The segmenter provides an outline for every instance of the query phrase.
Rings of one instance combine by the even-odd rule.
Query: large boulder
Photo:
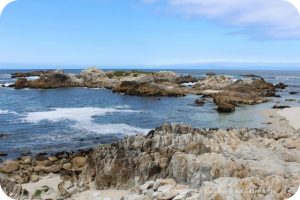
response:
[[[8,174],[18,170],[19,168],[19,163],[16,161],[8,161],[4,162],[4,163],[0,165],[0,172],[7,173],[8,173]]]
[[[74,168],[80,168],[84,166],[87,162],[87,161],[86,157],[74,157],[72,160],[72,164]]]
[[[218,109],[217,107],[218,112],[223,113],[229,113],[235,111],[235,105],[231,103],[228,103],[224,101],[219,102],[217,103]]]

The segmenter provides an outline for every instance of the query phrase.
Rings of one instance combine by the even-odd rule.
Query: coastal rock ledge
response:
[[[194,128],[188,125],[175,124],[171,125],[166,124],[151,131],[146,135],[139,135],[126,138],[116,143],[98,146],[92,151],[85,155],[87,159],[80,165],[80,174],[77,168],[71,167],[67,170],[62,168],[55,172],[61,175],[62,182],[59,186],[60,198],[66,198],[74,195],[74,200],[79,191],[84,191],[93,188],[99,190],[112,189],[125,189],[130,191],[121,199],[130,200],[164,200],[171,199],[175,200],[210,199],[218,200],[233,199],[276,199],[281,200],[292,196],[297,190],[300,183],[300,141],[299,132],[279,132],[263,129],[204,129]],[[22,165],[15,173],[25,172],[29,168]],[[70,179],[74,182],[73,187],[64,187]],[[46,170],[42,173],[34,172],[38,176],[45,176]],[[57,162],[62,163],[63,158],[58,158]],[[72,178],[66,179],[66,174]],[[82,189],[74,189],[75,186]]]
[[[70,74],[60,70],[38,71],[34,71],[30,73],[15,73],[11,76],[19,78],[14,85],[15,89],[29,88],[34,89],[51,89],[67,87],[107,88],[117,93],[139,96],[163,96],[182,97],[190,94],[199,95],[206,98],[212,98],[217,107],[218,112],[225,113],[229,113],[235,111],[236,106],[243,104],[251,105],[263,103],[271,100],[271,97],[280,97],[275,93],[279,90],[285,89],[287,85],[280,83],[275,85],[266,81],[262,78],[258,77],[251,78],[247,78],[236,80],[231,77],[224,75],[212,75],[201,78],[197,78],[190,75],[182,75],[169,71],[150,72],[140,71],[111,71],[105,72],[96,68],[89,68],[84,70],[79,74]],[[39,78],[28,81],[26,77],[36,75]]]

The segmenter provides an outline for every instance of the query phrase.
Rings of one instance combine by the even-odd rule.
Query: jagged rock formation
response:
[[[21,183],[38,181],[39,177],[49,173],[57,173],[61,175],[61,182],[58,189],[60,198],[66,198],[77,192],[85,191],[93,184],[96,189],[105,189],[109,188],[126,189],[132,188],[132,192],[124,199],[196,199],[200,197],[204,199],[227,199],[231,197],[235,199],[282,199],[294,195],[300,183],[300,141],[299,132],[291,133],[281,133],[269,130],[253,129],[229,129],[225,130],[211,129],[198,129],[185,125],[173,124],[175,125],[164,125],[154,130],[150,131],[148,135],[139,135],[126,138],[116,143],[99,146],[92,151],[77,154],[61,153],[48,157],[42,155],[32,158],[27,156],[17,160],[11,165],[8,173],[10,180],[5,179],[0,181],[6,192],[14,196],[28,193],[19,187]],[[7,169],[7,165],[1,165],[0,170]],[[230,192],[221,193],[225,190]],[[179,194],[182,198],[177,197]]]
[[[250,199],[256,197],[265,197],[270,193],[259,193],[260,188],[275,187],[274,182],[278,183],[278,188],[273,195],[278,198],[290,196],[297,188],[300,183],[300,141],[299,134],[287,133],[279,133],[269,130],[247,129],[210,130],[206,129],[195,129],[190,126],[178,125],[165,125],[152,131],[146,136],[142,135],[128,138],[114,144],[101,146],[94,150],[89,160],[89,171],[95,178],[95,184],[98,189],[111,188],[109,187],[126,188],[142,184],[149,180],[153,180],[161,178],[174,178],[177,183],[190,185],[192,187],[200,187],[200,191],[207,187],[216,190],[218,186],[231,189],[238,188],[246,190],[255,190],[255,196],[248,195],[246,199]],[[227,199],[220,194],[215,193],[214,195],[221,195],[223,199]]]

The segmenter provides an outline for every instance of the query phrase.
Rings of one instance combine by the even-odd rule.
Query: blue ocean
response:
[[[211,72],[228,75],[237,79],[242,78],[241,74],[256,74],[273,83],[283,82],[290,86],[285,91],[279,92],[280,98],[275,98],[270,102],[254,106],[242,105],[233,113],[227,114],[221,114],[216,111],[216,107],[213,102],[208,102],[202,107],[198,106],[193,102],[200,96],[190,95],[183,97],[142,97],[117,94],[105,89],[67,88],[47,90],[30,89],[16,90],[12,88],[0,87],[0,134],[6,135],[0,139],[0,152],[8,153],[8,157],[14,158],[22,154],[33,154],[45,152],[70,151],[91,148],[100,144],[113,142],[127,136],[138,134],[145,134],[164,123],[181,123],[190,124],[195,127],[212,128],[245,127],[263,128],[269,126],[264,123],[264,116],[260,113],[265,109],[270,108],[275,104],[299,106],[300,96],[288,94],[292,91],[300,93],[300,71],[268,71],[260,70],[256,71],[234,70],[171,70],[181,74],[190,74],[197,77],[204,77],[206,73]],[[0,85],[6,85],[14,82],[10,74],[14,72],[31,70],[0,70]],[[66,72],[79,73],[81,70],[65,70]],[[297,99],[291,103],[284,100],[290,98]]]

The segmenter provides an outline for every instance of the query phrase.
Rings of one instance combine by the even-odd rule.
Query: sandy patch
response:
[[[49,175],[41,178],[41,176],[39,181],[35,183],[30,183],[22,184],[23,189],[25,189],[29,192],[29,196],[32,197],[36,191],[40,189],[44,186],[48,186],[49,187],[49,191],[45,193],[43,193],[42,198],[45,199],[57,199],[58,195],[58,185],[61,181],[60,176],[55,174],[51,174]],[[90,190],[72,195],[69,199],[70,200],[119,200],[129,192],[126,190],[121,190],[109,189],[107,190]]]
[[[283,117],[288,121],[289,125],[293,127],[293,128],[297,130],[298,129],[300,129],[300,107],[291,107],[293,108],[288,108],[281,110],[277,111],[277,114],[281,116],[282,117]]]
[[[119,200],[127,194],[129,192],[126,190],[120,190],[110,189],[108,190],[90,190],[80,193],[74,195],[70,198],[68,199],[73,200],[93,200],[97,199],[98,200]]]
[[[48,199],[56,199],[58,192],[58,185],[61,181],[60,176],[55,174],[50,174],[46,176],[41,178],[41,176],[39,181],[35,183],[30,183],[22,184],[22,188],[27,190],[29,193],[30,198],[37,190],[42,188],[43,186],[47,186],[49,187],[49,191],[44,194],[43,193],[43,198]]]
[[[217,90],[207,89],[209,90],[205,90],[201,92],[202,94],[207,95],[216,94],[222,91],[223,90]]]
[[[272,109],[267,109],[262,112],[263,116],[265,116],[265,119],[264,124],[266,124],[268,128],[279,132],[293,132],[294,130],[295,129],[291,126],[286,118],[282,116],[277,113],[279,111]]]

